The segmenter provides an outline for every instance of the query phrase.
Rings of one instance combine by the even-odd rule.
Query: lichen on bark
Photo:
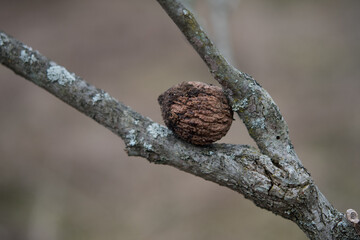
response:
[[[153,163],[168,165],[239,192],[259,206],[296,223],[310,239],[360,239],[351,223],[338,211],[334,208],[318,189],[307,170],[303,167],[294,150],[289,137],[287,126],[278,108],[267,92],[250,76],[230,66],[207,37],[206,33],[202,30],[191,13],[176,0],[158,0],[208,66],[211,73],[222,86],[234,110],[239,114],[257,144],[258,149],[244,145],[220,144],[212,144],[201,148],[179,140],[169,130],[134,111],[112,97],[108,93],[89,84],[82,79],[58,65],[57,74],[48,76],[48,70],[55,64],[48,59],[0,30],[0,63],[49,92],[71,106],[90,117],[122,138],[125,143],[127,153],[131,156],[141,156]],[[187,20],[191,19],[191,26],[187,26]]]

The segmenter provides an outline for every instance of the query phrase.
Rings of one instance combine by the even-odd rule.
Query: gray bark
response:
[[[245,145],[215,144],[204,147],[195,146],[177,139],[167,128],[134,111],[112,97],[108,93],[89,84],[79,77],[19,41],[0,31],[0,63],[44,89],[81,112],[90,117],[122,138],[125,142],[128,155],[143,157],[156,164],[169,165],[229,188],[240,193],[259,206],[296,223],[310,239],[360,239],[353,226],[342,213],[337,211],[321,193],[308,172],[298,158],[290,141],[287,125],[278,108],[268,93],[250,76],[229,65],[209,39],[189,10],[183,7],[179,2],[171,0],[157,0],[183,33],[208,66],[213,76],[223,87],[233,107],[245,124],[251,136],[256,142],[258,149]]]

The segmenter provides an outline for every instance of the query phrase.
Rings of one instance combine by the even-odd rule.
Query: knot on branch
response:
[[[353,225],[358,235],[360,235],[360,229],[359,218],[358,214],[355,210],[351,209],[348,209],[346,212],[346,217]]]

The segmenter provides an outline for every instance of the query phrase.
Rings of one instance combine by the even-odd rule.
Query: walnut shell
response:
[[[222,138],[226,134],[230,127],[233,119],[233,112],[224,93],[220,87],[214,86],[199,82],[183,82],[183,83],[176,85],[169,89],[159,96],[158,101],[160,105],[162,113],[162,116],[167,127],[173,131],[177,136],[186,141],[196,145],[206,145],[214,142]]]

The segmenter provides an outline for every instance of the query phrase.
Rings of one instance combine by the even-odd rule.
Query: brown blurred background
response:
[[[195,239],[199,240],[272,239],[307,239],[295,224],[256,207],[242,196],[225,188],[167,166],[152,165],[142,158],[126,157],[123,140],[38,87],[0,65],[0,240],[55,240],[59,239],[80,240],[115,239],[138,240],[172,240]],[[279,106],[288,124],[296,151],[326,197],[343,213],[348,207],[360,210],[359,166],[360,127],[360,80],[360,0],[324,1],[242,0],[233,5],[229,13],[230,47],[234,64],[241,70],[250,74],[268,91]],[[216,84],[204,64],[155,0],[89,1],[74,0],[70,1],[30,1],[0,0],[0,29],[17,38],[91,83],[104,90],[142,114],[162,123],[156,99],[158,95],[171,86],[182,81],[201,81]],[[240,119],[237,118],[223,142],[253,144]],[[215,32],[211,22],[212,8],[206,0],[198,0],[193,7],[210,36]]]

